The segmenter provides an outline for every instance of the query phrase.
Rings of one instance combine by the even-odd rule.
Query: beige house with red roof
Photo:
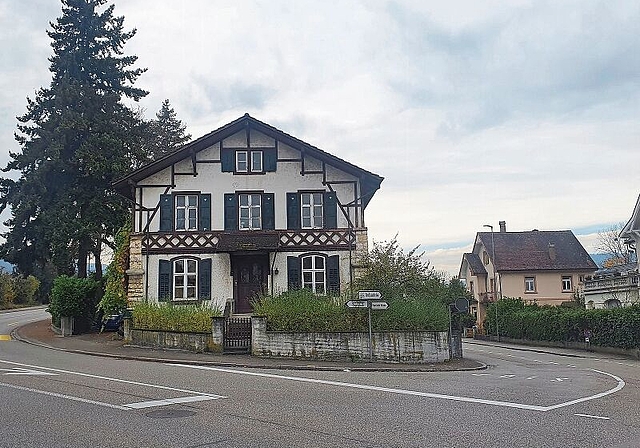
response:
[[[471,307],[480,327],[484,321],[488,304],[504,297],[519,297],[526,301],[544,305],[557,305],[574,299],[576,293],[581,290],[585,275],[592,274],[596,271],[597,267],[587,252],[570,230],[556,231],[543,231],[507,232],[505,222],[501,221],[499,232],[477,232],[472,253],[464,253],[458,277],[465,283],[476,302]]]

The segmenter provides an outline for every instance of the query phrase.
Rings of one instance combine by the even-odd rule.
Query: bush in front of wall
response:
[[[161,331],[189,332],[200,333],[207,333],[211,332],[212,326],[211,317],[222,316],[222,310],[216,307],[211,307],[205,304],[199,305],[183,305],[168,303],[156,303],[146,301],[133,304],[132,320],[133,328]]]
[[[55,322],[59,321],[60,317],[73,317],[77,319],[89,320],[93,319],[96,291],[100,284],[93,279],[85,278],[79,278],[63,275],[56,278],[53,283],[50,302],[49,306],[47,310],[52,316]]]
[[[348,297],[324,296],[315,294],[308,289],[292,290],[273,296],[263,296],[254,303],[254,314],[267,317],[267,329],[271,331],[304,332],[368,332],[368,309],[356,308],[352,309],[345,307]],[[389,309],[372,311],[372,330],[377,331],[446,331],[448,327],[448,315],[445,307],[437,300],[388,299]]]

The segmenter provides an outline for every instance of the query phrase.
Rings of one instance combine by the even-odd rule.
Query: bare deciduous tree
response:
[[[635,253],[629,250],[624,240],[619,238],[619,234],[625,223],[618,223],[598,232],[598,243],[596,247],[597,252],[608,256],[603,265],[605,267],[610,267],[618,265],[630,263],[635,261]]]

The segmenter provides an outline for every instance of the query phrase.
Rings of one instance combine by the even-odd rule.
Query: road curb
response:
[[[133,360],[169,364],[181,364],[207,366],[277,370],[312,371],[339,371],[362,372],[441,372],[470,371],[483,370],[487,369],[487,365],[478,361],[479,366],[475,367],[462,367],[447,369],[443,369],[424,367],[404,367],[400,366],[380,367],[352,366],[325,366],[303,365],[275,364],[257,364],[209,361],[185,360],[114,354],[56,347],[36,341],[22,337],[19,333],[20,328],[16,328],[11,333],[11,337],[18,341],[32,345],[54,350],[71,353],[115,359],[126,360]]]
[[[15,308],[0,310],[0,314],[3,314],[15,312],[26,311],[42,309],[46,309],[49,305],[41,305],[37,306],[20,308]]]
[[[566,357],[574,358],[587,359],[594,358],[594,356],[587,356],[575,354],[567,353],[562,353],[546,350],[539,348],[535,348],[525,347],[517,345],[508,345],[488,344],[479,342],[475,341],[463,341],[467,344],[499,348],[538,353],[549,354]]]

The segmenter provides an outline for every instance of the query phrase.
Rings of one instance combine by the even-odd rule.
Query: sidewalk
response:
[[[151,362],[177,363],[226,367],[272,369],[296,370],[345,371],[387,371],[428,372],[474,370],[487,368],[485,364],[471,359],[456,360],[433,364],[414,364],[338,361],[320,361],[300,359],[270,358],[256,357],[245,354],[225,354],[195,353],[178,350],[162,350],[128,345],[114,333],[91,334],[77,335],[63,338],[52,331],[49,319],[22,326],[11,333],[13,338],[27,343],[61,351],[120,359],[127,359]]]

